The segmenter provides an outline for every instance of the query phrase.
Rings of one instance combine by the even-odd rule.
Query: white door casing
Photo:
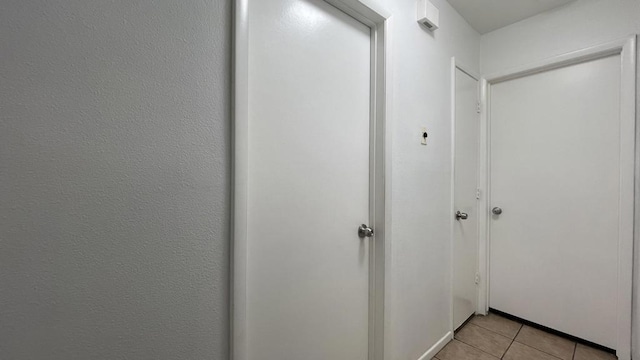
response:
[[[385,261],[387,196],[390,183],[385,160],[390,156],[384,142],[388,134],[386,119],[388,99],[386,72],[389,14],[367,0],[284,0],[273,2],[238,0],[235,5],[234,194],[233,245],[232,359],[277,358],[354,358],[381,359],[383,354]],[[357,238],[357,226],[366,221],[375,229],[374,240]]]
[[[476,312],[477,304],[477,292],[476,277],[478,266],[478,174],[479,168],[478,161],[480,116],[479,111],[479,87],[478,77],[461,64],[456,64],[456,60],[452,57],[452,127],[453,131],[452,140],[452,179],[453,200],[452,215],[458,211],[467,216],[466,219],[457,219],[452,222],[452,305],[453,319],[452,332],[458,328],[471,316]]]
[[[529,303],[549,295],[545,309],[562,321],[549,324],[550,318],[544,316],[528,319],[616,349],[619,359],[629,359],[631,343],[631,306],[634,193],[635,93],[635,37],[629,38],[556,57],[539,63],[486,77],[483,81],[482,167],[481,186],[489,192],[481,207],[481,271],[484,277],[491,272],[490,283],[482,283],[479,308],[485,311],[490,306],[514,306],[502,293],[505,282],[512,286],[512,298],[527,293]],[[593,312],[567,317],[553,305],[585,310],[589,306],[603,313],[602,328],[609,330],[611,336],[607,337],[592,329],[572,330],[587,326],[581,318],[594,316]],[[523,99],[508,99],[528,87],[515,88],[519,81],[541,80],[553,73],[546,83],[557,81],[557,85]],[[572,197],[572,201],[545,207],[535,201],[535,196],[549,198],[545,191],[554,175],[557,179],[557,191],[565,191],[556,198]],[[529,114],[542,124],[549,120],[542,108],[535,104],[542,98],[549,102],[567,123],[546,124],[547,131],[539,131]],[[541,257],[547,261],[538,263],[535,272],[518,273],[512,266],[511,273],[517,273],[518,281],[503,274],[508,262],[531,268],[536,264],[518,254],[525,248],[532,258]],[[544,286],[556,292],[565,286],[584,295],[583,299],[576,298],[559,305],[558,294],[541,294]],[[527,112],[520,124],[507,110],[516,101],[525,101]],[[550,160],[548,171],[532,172],[526,165],[535,161],[535,154]],[[504,192],[506,187],[515,187],[509,180],[521,182],[520,194],[530,208],[518,204],[513,194]],[[586,246],[566,247],[559,239],[574,238],[579,233]],[[505,139],[516,140],[521,130],[529,130],[529,137],[520,137],[520,144],[530,148],[531,154]],[[531,236],[541,228],[534,226],[535,222],[555,227],[555,231],[548,231],[541,237]],[[547,151],[564,138],[566,148],[561,148],[553,158]],[[601,136],[603,141],[588,143],[576,129],[583,131],[587,137]],[[521,164],[505,161],[509,153],[522,157]],[[490,209],[499,205],[504,211],[500,217],[492,217]],[[597,121],[603,117],[614,118],[610,128]],[[565,179],[571,175],[577,175],[575,186],[567,185]],[[593,157],[590,163],[580,160],[580,151]],[[539,179],[535,187],[527,184],[542,173],[548,177]],[[569,160],[570,171],[558,166],[562,159]],[[512,135],[495,140],[496,132],[508,132]],[[541,307],[521,317],[537,317]],[[594,222],[600,226],[592,228],[593,233],[582,233]],[[574,286],[566,284],[566,277],[577,279]],[[581,102],[574,97],[578,94],[591,99]],[[574,266],[562,264],[560,254]],[[539,292],[528,291],[522,284],[527,284]],[[603,295],[594,293],[599,289],[611,292]],[[563,88],[552,100],[547,96]],[[542,81],[532,86],[544,87],[546,82]],[[611,93],[620,97],[606,101]],[[594,151],[598,145],[606,147],[600,152]],[[541,281],[541,274],[547,274],[547,282]],[[506,250],[513,258],[505,261]],[[612,237],[608,245],[601,238]],[[588,164],[600,165],[602,172]],[[544,246],[535,246],[534,237]],[[559,99],[566,99],[566,104],[557,104]],[[498,201],[508,202],[508,206],[500,205]],[[609,163],[602,160],[608,153]],[[608,90],[598,96],[598,90]],[[618,195],[611,200],[613,190]],[[603,106],[591,107],[592,102]],[[517,220],[526,217],[528,222]],[[605,205],[609,208],[593,208]],[[509,223],[519,225],[510,228]],[[605,289],[611,281],[611,289]]]

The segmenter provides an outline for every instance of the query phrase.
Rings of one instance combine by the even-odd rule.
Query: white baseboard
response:
[[[422,355],[418,360],[430,360],[443,348],[447,345],[452,338],[452,333],[449,331],[440,340]]]

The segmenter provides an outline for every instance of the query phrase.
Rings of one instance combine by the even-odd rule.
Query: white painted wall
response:
[[[231,0],[195,1],[6,0],[0,2],[0,359],[66,360],[157,359],[228,359],[228,312],[230,128]]]
[[[391,32],[392,48],[393,109],[392,114],[393,131],[392,138],[392,193],[391,262],[388,268],[390,279],[388,286],[386,358],[396,360],[416,360],[449,331],[451,319],[450,278],[451,165],[450,72],[451,56],[455,56],[474,71],[478,71],[479,47],[480,37],[445,0],[432,0],[440,11],[440,28],[432,33],[416,24],[416,0],[386,0],[380,2],[393,13]],[[426,126],[429,133],[429,146],[420,145],[421,126]]]
[[[565,6],[522,21],[504,28],[491,32],[482,36],[481,70],[484,75],[504,70],[553,56],[599,44],[636,33],[640,33],[640,0],[579,0]],[[640,358],[640,242],[636,236],[636,247],[634,303],[634,358]],[[636,223],[640,225],[640,212],[636,212]],[[637,95],[640,104],[640,88]],[[636,225],[636,234],[640,233]]]

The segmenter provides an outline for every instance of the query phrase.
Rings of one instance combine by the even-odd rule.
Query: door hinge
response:
[[[477,199],[479,200],[481,195],[479,194],[481,194],[480,191],[479,187],[476,191],[476,199]]]
[[[478,273],[476,273],[475,278],[475,284],[479,284],[480,282],[480,274]]]
[[[481,112],[481,103],[479,102],[477,102],[477,113],[480,114]]]

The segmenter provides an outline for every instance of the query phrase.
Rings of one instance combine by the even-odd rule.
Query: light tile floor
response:
[[[566,339],[519,323],[491,313],[486,316],[476,316],[457,332],[454,339],[439,352],[434,359],[443,360],[494,360],[498,359],[513,360],[611,360],[618,359],[613,355]]]

